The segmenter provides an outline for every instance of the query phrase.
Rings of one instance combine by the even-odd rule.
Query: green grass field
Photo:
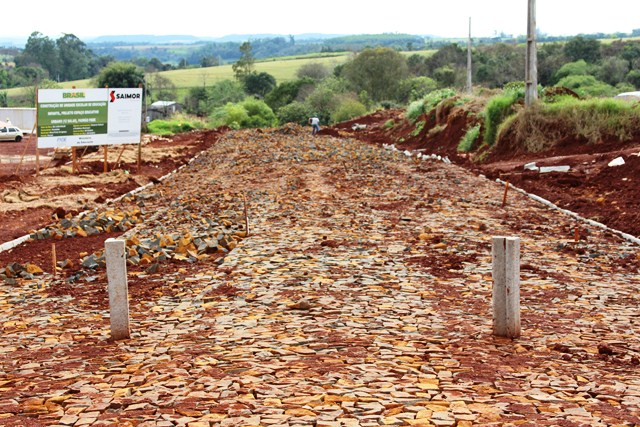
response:
[[[295,80],[298,69],[303,65],[309,63],[321,63],[331,70],[337,66],[344,63],[351,57],[351,53],[341,52],[337,53],[311,54],[292,57],[284,57],[262,60],[255,62],[255,71],[260,72],[266,72],[274,76],[278,83]],[[231,64],[213,67],[183,69],[160,72],[161,76],[168,78],[176,87],[181,100],[191,87],[210,86],[222,80],[235,78]],[[59,83],[62,88],[89,88],[93,86],[90,79]],[[25,88],[13,88],[7,90],[10,106],[12,101],[24,96]],[[413,54],[430,55],[436,50],[401,52],[408,56]]]

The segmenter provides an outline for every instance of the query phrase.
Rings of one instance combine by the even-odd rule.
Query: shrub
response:
[[[467,130],[467,131],[461,140],[457,148],[457,152],[470,152],[472,151],[480,133],[480,126],[479,124],[475,126]]]
[[[296,76],[300,79],[307,77],[314,80],[319,81],[330,75],[330,71],[324,64],[317,62],[310,62],[300,66],[300,67],[296,72]]]
[[[394,127],[395,125],[395,123],[393,119],[389,119],[389,120],[385,122],[384,127],[386,129],[390,129]]]
[[[264,101],[250,98],[249,98],[240,104],[246,111],[249,117],[245,123],[241,123],[242,127],[256,128],[261,127],[271,127],[276,126],[278,122],[277,118],[269,106]]]
[[[361,116],[367,113],[366,107],[361,103],[355,100],[347,99],[341,103],[337,109],[332,116],[333,122],[337,123],[349,120],[353,118]]]
[[[555,80],[560,80],[566,77],[574,75],[591,75],[595,71],[593,65],[588,64],[585,60],[582,59],[575,62],[566,63],[556,72],[555,76]]]
[[[281,124],[288,123],[296,123],[302,125],[306,125],[309,117],[311,117],[313,114],[311,107],[304,103],[296,101],[291,103],[280,108],[277,113],[277,116]]]
[[[559,81],[556,86],[565,87],[571,89],[582,96],[601,97],[615,96],[616,92],[615,88],[602,81],[598,80],[593,76],[589,75],[572,75],[564,78]]]
[[[456,95],[456,91],[452,89],[446,88],[448,89],[442,89],[431,92],[423,98],[424,104],[424,111],[426,112],[431,110],[436,107],[439,103],[448,98],[454,97]]]
[[[229,103],[224,106],[215,109],[210,117],[212,123],[212,127],[218,127],[224,125],[228,126],[233,129],[239,129],[244,126],[241,124],[248,122],[249,115],[242,105],[238,104]]]
[[[415,122],[424,112],[424,100],[419,100],[411,103],[405,112],[405,118],[411,122]]]

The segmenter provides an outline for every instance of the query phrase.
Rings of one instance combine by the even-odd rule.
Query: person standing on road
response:
[[[316,135],[320,130],[319,122],[320,122],[319,118],[315,116],[311,118],[309,118],[309,124],[311,124],[312,128],[312,135]]]

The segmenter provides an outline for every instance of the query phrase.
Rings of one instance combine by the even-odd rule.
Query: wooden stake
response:
[[[76,162],[77,158],[77,154],[76,147],[72,147],[72,173],[75,174],[77,170],[77,166]]]
[[[580,240],[580,235],[581,235],[580,231],[580,226],[578,225],[576,225],[574,232],[574,239],[577,244]]]
[[[506,204],[508,191],[509,187],[509,183],[507,180],[505,187],[502,204],[502,206],[500,207],[504,208]]]
[[[244,192],[242,193],[243,197],[244,208],[245,228],[246,236],[244,237],[249,237],[249,228],[248,211],[246,197],[245,193]]]
[[[27,141],[23,150],[23,152],[18,165],[15,172],[15,176],[16,174],[17,176],[20,169],[24,158],[26,154],[26,151],[29,145],[30,140],[27,140]]]
[[[113,168],[116,169],[119,167],[120,161],[123,154],[128,145],[124,144],[123,144],[122,148],[118,156]]]
[[[517,339],[521,335],[520,314],[520,239],[516,237],[510,237],[494,236],[492,240],[493,282],[492,298],[493,306],[493,335]]]
[[[36,86],[36,98],[35,102],[36,108],[36,117],[34,125],[31,132],[30,137],[33,137],[37,129],[38,120],[37,116],[38,116],[37,112],[38,102],[38,89]],[[36,170],[35,175],[38,176],[40,168],[39,153],[37,141],[37,133],[36,135]]]
[[[56,277],[57,261],[56,247],[55,243],[52,243],[52,266],[53,268],[52,273],[54,278]]]
[[[137,162],[137,173],[140,174],[141,172],[141,140],[138,145]]]
[[[104,155],[104,159],[103,172],[106,173],[108,172],[108,149],[107,145],[104,145],[103,147]]]
[[[108,286],[110,314],[111,335],[114,340],[117,340],[130,338],[129,315],[129,305],[127,275],[125,247],[125,241],[117,239],[110,238],[105,241],[105,252]]]

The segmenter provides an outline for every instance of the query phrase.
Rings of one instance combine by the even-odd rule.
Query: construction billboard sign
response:
[[[37,132],[39,148],[79,147],[96,145],[139,144],[141,134],[142,88],[104,88],[102,89],[39,89],[37,107]]]

